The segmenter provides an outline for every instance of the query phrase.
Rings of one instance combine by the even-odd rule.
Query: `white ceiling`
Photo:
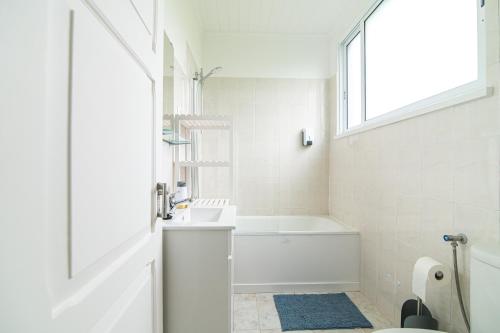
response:
[[[226,33],[264,33],[287,34],[333,34],[345,32],[364,11],[373,0],[192,0],[197,11],[198,18],[205,32]]]

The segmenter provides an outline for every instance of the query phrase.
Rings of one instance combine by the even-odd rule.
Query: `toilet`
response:
[[[471,247],[471,261],[470,270],[471,278],[470,292],[471,296],[470,303],[470,311],[471,333],[491,333],[500,331],[500,324],[498,321],[498,310],[500,307],[500,244],[491,244],[487,245],[475,245]],[[422,329],[404,328],[392,328],[375,331],[374,333],[428,333],[432,332],[437,333],[445,333],[445,332]],[[456,320],[462,320],[461,317]]]

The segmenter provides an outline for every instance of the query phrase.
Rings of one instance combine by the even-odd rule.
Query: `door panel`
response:
[[[130,1],[140,16],[145,26],[148,31],[152,32],[155,27],[155,12],[157,4],[155,0],[130,0]]]
[[[122,315],[118,316],[118,320],[109,332],[113,333],[125,333],[148,332],[153,332],[154,330],[155,319],[153,309],[153,292],[152,278],[148,275],[145,279],[140,281],[140,288],[136,290],[134,297],[125,309]]]
[[[132,49],[144,63],[149,63],[154,59],[156,50],[157,32],[158,0],[94,0],[92,3],[97,12],[101,13],[107,22],[114,27],[124,41],[129,44]]]
[[[1,45],[7,45],[4,53],[9,67],[4,74],[8,90],[2,90],[0,102],[7,101],[5,122],[0,122],[4,140],[0,140],[0,151],[6,152],[1,176],[0,196],[5,204],[0,211],[4,224],[3,237],[0,243],[2,259],[0,310],[0,332],[18,333],[162,332],[162,285],[161,228],[155,227],[154,208],[154,191],[160,158],[155,158],[161,144],[162,39],[157,37],[156,25],[163,26],[162,10],[163,2],[147,1],[135,7],[129,0],[0,0],[1,31],[9,33],[0,35]],[[148,15],[153,25],[152,32],[141,20]],[[157,39],[159,44],[156,53],[153,46]]]
[[[106,313],[116,304],[122,304],[117,301],[144,271],[146,266],[150,269],[156,281],[159,273],[158,259],[153,255],[154,249],[159,242],[156,236],[146,235],[138,243],[128,247],[127,251],[112,260],[104,269],[92,270],[92,274],[88,274],[87,271],[68,281],[67,292],[59,301],[54,303],[51,309],[52,318],[61,326],[67,325],[68,321],[76,326],[72,332],[88,332],[95,323],[105,317]],[[92,322],[81,321],[80,318],[95,318]],[[56,286],[51,289],[55,293],[61,292]],[[160,287],[157,282],[154,287]]]
[[[155,263],[153,262],[142,270],[136,278],[110,308],[102,319],[94,326],[90,332],[94,333],[103,332],[131,333],[138,332],[155,332],[156,318],[156,314],[154,311],[156,299],[154,294],[155,286]]]
[[[81,11],[74,14],[71,96],[70,127],[71,145],[71,194],[71,275],[73,276],[136,234],[150,228],[152,174],[153,106],[153,82],[120,42],[89,12]]]

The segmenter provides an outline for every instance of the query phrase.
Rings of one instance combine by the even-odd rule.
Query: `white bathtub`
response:
[[[309,216],[258,216],[250,217],[237,217],[236,228],[234,235],[234,292],[239,293],[272,292],[328,292],[355,291],[359,290],[360,263],[360,247],[359,232],[341,224],[327,217]]]

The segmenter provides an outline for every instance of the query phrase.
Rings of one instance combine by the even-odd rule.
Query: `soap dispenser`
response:
[[[310,129],[306,128],[303,128],[302,131],[302,136],[303,146],[311,146],[313,143],[313,137]]]

